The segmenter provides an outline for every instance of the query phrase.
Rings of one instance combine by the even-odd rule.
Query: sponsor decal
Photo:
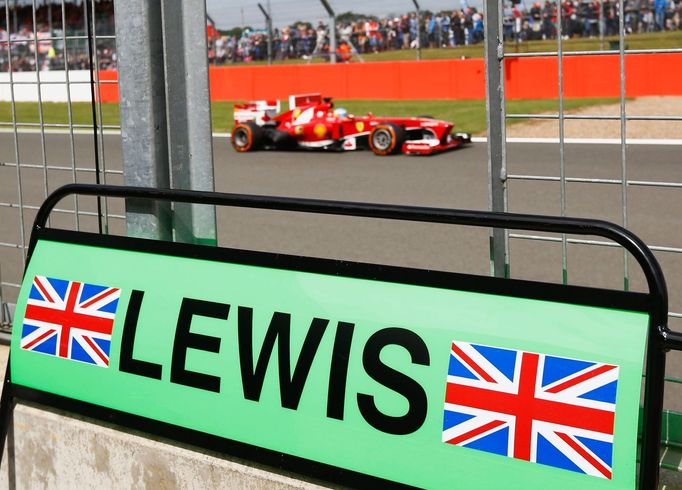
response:
[[[343,144],[343,148],[346,150],[355,150],[357,147],[357,143],[355,138],[349,138],[345,140]]]
[[[301,147],[316,148],[322,148],[326,146],[330,145],[334,143],[334,140],[328,139],[324,139],[326,140],[310,141],[299,141],[298,143]]]
[[[432,146],[428,144],[422,143],[407,143],[405,146],[405,151],[428,151],[432,150]]]
[[[300,109],[296,109],[293,114],[293,119],[294,117],[293,123],[297,125],[310,123],[312,121],[314,114],[314,108],[312,107],[301,111]]]
[[[365,128],[365,126],[364,122],[360,121],[361,122],[356,122],[355,127],[358,132],[363,132]]]
[[[323,124],[316,124],[314,128],[314,133],[317,137],[322,138],[327,135],[327,127]]]

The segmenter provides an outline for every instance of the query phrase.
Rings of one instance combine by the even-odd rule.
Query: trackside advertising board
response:
[[[108,410],[125,423],[126,418],[160,423],[168,437],[180,434],[208,435],[216,441],[227,441],[237,454],[276,454],[305,474],[307,466],[328,470],[314,474],[357,485],[393,483],[424,488],[505,489],[633,489],[636,481],[637,420],[648,316],[640,309],[638,295],[550,285],[256,253],[46,230],[40,234],[25,276],[16,311],[11,350],[11,382],[37,399]],[[580,293],[583,305],[556,298],[557,290]]]

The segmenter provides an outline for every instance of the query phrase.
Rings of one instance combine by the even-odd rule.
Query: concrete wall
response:
[[[40,92],[43,102],[67,102],[66,75],[64,71],[43,71],[39,73],[41,83],[48,83],[40,85]],[[38,95],[37,74],[33,72],[19,72],[13,73],[14,89],[14,98],[16,102],[38,102]],[[91,92],[89,84],[90,79],[89,70],[70,70],[69,74],[71,97],[72,102],[91,102]],[[0,76],[0,101],[11,101],[10,80],[10,74],[4,71]]]
[[[160,490],[181,488],[203,490],[224,488],[255,489],[319,489],[325,487],[292,478],[288,475],[271,472],[235,459],[228,459],[124,432],[109,427],[34,406],[19,404],[15,409],[13,443],[5,454],[0,472],[0,488],[34,488],[69,489],[95,488],[102,489],[115,488]]]

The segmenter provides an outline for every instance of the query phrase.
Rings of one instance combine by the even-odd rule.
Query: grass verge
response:
[[[336,106],[346,108],[351,114],[362,115],[370,112],[378,116],[407,116],[428,115],[455,123],[456,131],[465,131],[473,134],[482,133],[486,129],[485,114],[485,101],[435,100],[431,101],[336,100]],[[507,102],[507,113],[537,113],[558,112],[558,100],[513,100]],[[223,133],[232,130],[233,102],[213,102],[212,107],[212,117],[213,131]],[[51,124],[66,124],[70,120],[66,103],[43,103],[43,122]],[[39,107],[37,103],[23,103],[16,103],[16,120],[18,125],[40,123]],[[565,110],[572,110],[590,106],[617,103],[619,99],[609,98],[590,98],[588,99],[566,99],[564,103]],[[74,124],[91,125],[92,120],[90,103],[73,103],[71,116]],[[102,104],[102,121],[104,125],[120,125],[118,104]],[[11,104],[6,102],[0,102],[0,128],[11,128],[12,117]],[[508,125],[524,121],[519,119],[508,119]]]

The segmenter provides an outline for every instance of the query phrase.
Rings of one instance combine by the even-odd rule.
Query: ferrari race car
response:
[[[427,155],[460,147],[472,141],[469,133],[452,133],[453,124],[427,116],[413,117],[377,117],[370,113],[361,117],[348,114],[344,109],[335,108],[331,98],[322,98],[320,94],[308,94],[289,97],[289,110],[280,113],[280,101],[259,101],[235,105],[234,115],[235,123],[231,136],[231,144],[238,153],[264,149],[317,149],[343,151],[369,148],[377,155],[387,155],[399,153]]]

